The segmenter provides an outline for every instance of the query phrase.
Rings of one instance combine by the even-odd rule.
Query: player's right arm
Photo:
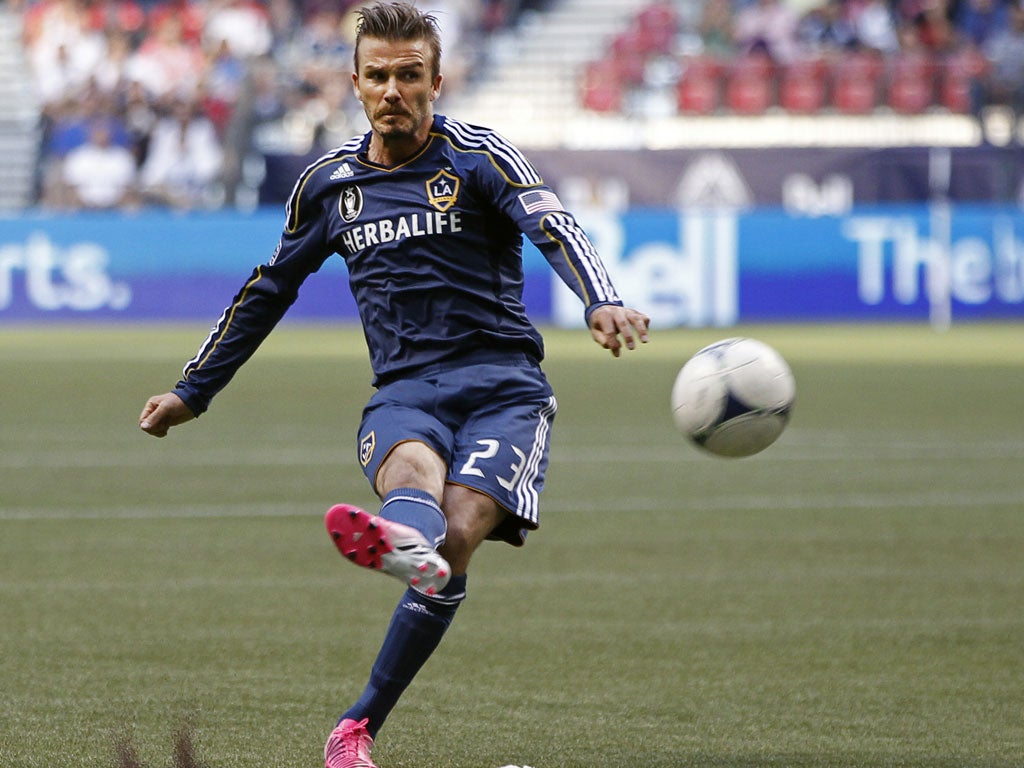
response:
[[[299,288],[307,276],[318,270],[331,252],[324,237],[325,219],[321,212],[315,183],[306,184],[315,170],[311,167],[300,179],[288,204],[286,225],[274,256],[266,263],[255,268],[249,278],[220,317],[194,358],[185,365],[182,378],[172,392],[150,397],[139,418],[140,429],[159,438],[165,436],[170,428],[204,413],[214,396],[225,387],[240,367],[248,360],[279,321],[297,297]]]

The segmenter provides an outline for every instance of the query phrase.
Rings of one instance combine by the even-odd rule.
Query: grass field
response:
[[[381,733],[374,755],[381,768],[572,768],[1024,766],[1024,325],[959,326],[942,335],[917,327],[762,327],[657,333],[646,348],[615,361],[580,332],[550,331],[547,369],[560,401],[540,529],[522,551],[490,543],[476,555],[468,599],[449,634]],[[0,333],[0,768],[113,766],[115,740],[130,735],[147,766],[169,766],[173,731],[188,725],[208,768],[315,768],[335,717],[359,693],[401,586],[341,561],[322,528],[322,512],[334,502],[374,503],[355,461],[354,435],[369,379],[362,339],[353,329],[281,327],[204,416],[159,442],[140,433],[135,422],[146,396],[169,389],[206,328],[7,328]],[[790,428],[775,446],[751,459],[723,460],[700,455],[672,430],[666,400],[676,369],[694,350],[724,335],[753,335],[776,346],[792,362],[799,397]]]

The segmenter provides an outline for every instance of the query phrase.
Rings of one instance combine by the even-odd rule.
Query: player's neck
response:
[[[402,138],[386,138],[374,133],[368,146],[366,154],[368,160],[375,164],[387,167],[393,167],[405,162],[421,151],[424,145],[429,138],[429,129],[422,131],[422,136],[418,135]]]

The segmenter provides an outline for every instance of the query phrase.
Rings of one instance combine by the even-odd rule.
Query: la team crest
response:
[[[428,202],[436,209],[442,212],[449,210],[457,200],[460,188],[460,178],[445,170],[441,170],[426,183]]]
[[[362,466],[366,467],[372,459],[375,447],[375,432],[371,430],[361,441],[359,447],[359,459]]]

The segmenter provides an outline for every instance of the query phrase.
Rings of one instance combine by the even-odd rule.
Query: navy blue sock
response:
[[[436,500],[427,492],[414,488],[399,488],[391,491],[384,498],[380,513],[382,518],[406,525],[420,531],[435,548],[444,543],[447,527],[446,519]]]
[[[452,577],[446,587],[431,598],[409,588],[400,600],[391,620],[383,644],[373,665],[368,685],[356,703],[342,715],[341,719],[369,720],[367,730],[374,738],[402,694],[441,641],[466,593],[466,575]]]

